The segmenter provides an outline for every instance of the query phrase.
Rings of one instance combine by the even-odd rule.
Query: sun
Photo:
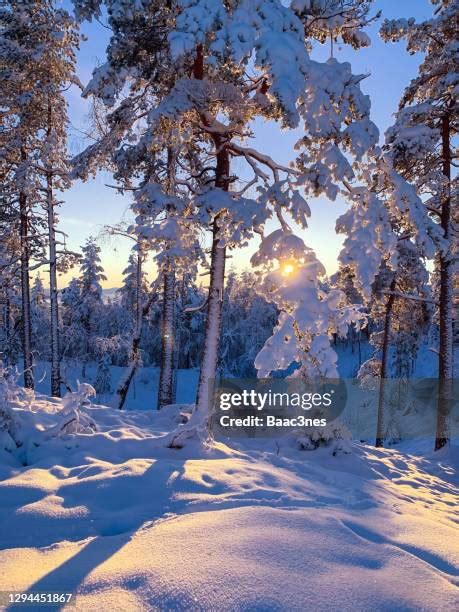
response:
[[[282,275],[287,277],[292,275],[296,270],[296,266],[293,262],[289,261],[288,261],[281,263],[281,273]]]

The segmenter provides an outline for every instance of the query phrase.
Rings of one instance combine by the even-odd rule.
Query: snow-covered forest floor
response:
[[[59,420],[60,401],[39,396],[31,407],[14,410],[24,433],[24,445],[11,453],[3,451],[0,463],[0,522],[1,526],[0,582],[15,591],[63,591],[76,593],[78,610],[217,610],[323,610],[331,608],[349,610],[450,610],[457,604],[457,563],[455,498],[458,448],[453,445],[437,453],[430,452],[432,441],[407,443],[390,451],[354,443],[351,453],[333,455],[327,447],[312,451],[298,451],[289,438],[226,444],[219,440],[207,446],[191,442],[180,450],[166,448],[163,435],[179,426],[181,405],[159,411],[119,411],[96,405],[82,409],[97,424],[97,432],[46,439],[45,431]]]

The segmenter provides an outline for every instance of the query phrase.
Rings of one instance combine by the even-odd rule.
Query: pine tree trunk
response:
[[[162,342],[161,357],[160,374],[158,396],[158,409],[173,403],[173,370],[174,348],[175,314],[175,273],[169,268],[164,273],[162,324]]]
[[[439,391],[437,407],[437,424],[435,444],[435,450],[439,450],[449,442],[448,423],[449,406],[452,390],[453,362],[453,264],[450,251],[440,255],[440,285],[439,308]],[[442,151],[443,173],[450,184],[451,178],[450,124],[449,115],[445,115],[442,120]],[[446,240],[451,239],[451,206],[450,185],[448,185],[446,196],[442,202],[441,219],[441,224]]]
[[[57,263],[54,208],[52,179],[52,175],[49,171],[47,174],[47,205],[48,227],[49,253],[50,310],[51,372],[51,395],[55,397],[61,397],[60,386],[61,379],[60,370],[59,339],[59,323],[57,277]]]
[[[11,348],[10,344],[11,340],[11,306],[10,299],[8,293],[8,287],[5,291],[5,296],[4,319],[5,341],[5,347],[4,360],[6,366],[10,365],[11,359]]]
[[[115,398],[114,407],[120,410],[123,409],[131,383],[138,367],[140,355],[139,346],[140,348],[141,330],[141,325],[137,326],[132,341],[130,361],[124,375],[120,381],[115,392]]]
[[[32,334],[31,323],[30,288],[29,265],[29,245],[28,226],[29,222],[27,206],[27,198],[24,193],[20,193],[19,197],[20,215],[21,262],[21,291],[22,313],[22,345],[23,357],[24,379],[24,386],[33,390],[34,384],[31,339]]]
[[[219,221],[218,214],[213,223],[213,236],[211,254],[210,281],[208,297],[208,305],[203,354],[198,387],[197,404],[197,409],[207,414],[210,410],[210,400],[212,393],[212,384],[216,377],[221,330],[222,308],[223,303],[226,256],[226,249],[220,245],[219,232]],[[217,157],[216,180],[215,185],[228,192],[230,164],[228,152],[225,148],[221,148],[221,142],[216,143],[218,153]]]
[[[216,376],[220,339],[225,270],[225,248],[220,247],[218,235],[219,231],[216,219],[213,228],[213,239],[211,255],[210,282],[208,300],[208,305],[203,354],[198,388],[197,409],[207,414],[210,410],[210,401],[212,393],[212,386]]]
[[[137,298],[139,300],[136,308],[137,314],[135,330],[133,335],[129,363],[124,375],[121,379],[115,392],[115,396],[114,407],[121,410],[125,403],[130,386],[140,362],[140,344],[143,321],[150,309],[156,296],[153,293],[142,308],[140,306],[140,291]],[[141,266],[141,260],[139,259],[138,265]],[[141,278],[141,272],[138,278]]]
[[[384,443],[384,419],[386,380],[388,378],[389,370],[388,366],[389,358],[389,346],[391,326],[391,319],[393,306],[395,299],[394,293],[396,286],[396,279],[395,276],[390,285],[390,293],[386,305],[384,325],[383,343],[382,350],[380,376],[380,382],[378,402],[377,427],[375,445],[377,447],[383,447]]]
[[[212,242],[207,314],[204,343],[204,347],[199,378],[196,408],[204,414],[209,414],[212,391],[211,386],[216,377],[221,330],[222,306],[223,302],[226,255],[226,248],[219,245],[219,219],[217,214],[212,227]],[[220,135],[216,134],[213,137],[216,152],[216,167],[215,186],[225,191],[229,191],[230,171],[230,158],[225,143]],[[204,79],[204,57],[202,45],[198,45],[193,70],[194,79]],[[206,119],[203,115],[202,120],[206,124]]]

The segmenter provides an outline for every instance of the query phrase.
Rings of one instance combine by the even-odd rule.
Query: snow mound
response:
[[[50,438],[43,435],[59,419],[59,405],[40,397],[32,410],[14,410],[29,438],[0,468],[0,590],[66,591],[76,593],[77,610],[113,609],[118,610],[324,610],[333,607],[347,609],[453,609],[458,584],[456,534],[457,455],[454,447],[435,454],[416,455],[413,448],[385,450],[354,444],[352,453],[334,456],[326,446],[309,453],[272,440],[249,440],[231,447],[217,441],[207,446],[190,444],[179,450],[163,446],[164,437],[190,413],[190,406],[171,406],[159,412],[122,412],[95,405],[83,409],[97,429]]]

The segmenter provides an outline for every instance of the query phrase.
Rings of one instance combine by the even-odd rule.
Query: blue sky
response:
[[[407,54],[403,43],[386,44],[378,37],[379,21],[368,30],[372,40],[371,47],[356,52],[346,47],[335,46],[334,55],[339,61],[351,61],[354,73],[371,74],[362,84],[362,89],[372,98],[372,118],[382,134],[392,122],[394,113],[404,88],[416,74],[422,56],[411,56]],[[61,208],[60,226],[69,236],[69,246],[77,251],[89,235],[98,236],[104,224],[115,224],[124,219],[129,219],[129,196],[121,196],[105,185],[112,182],[106,173],[100,173],[97,177],[85,183],[77,182],[63,196],[64,203]],[[335,219],[346,209],[342,201],[330,202],[325,198],[309,200],[312,214],[308,228],[302,235],[308,245],[314,249],[330,274],[337,269],[337,255],[340,249],[341,238],[335,234]],[[88,39],[82,46],[78,56],[78,75],[83,84],[87,83],[95,66],[103,62],[109,31],[96,22],[84,25],[83,30]],[[273,124],[258,122],[255,127],[254,145],[260,150],[265,151],[282,163],[288,163],[293,157],[293,145],[299,133],[294,134],[282,132]],[[108,279],[104,284],[106,288],[120,286],[122,275],[129,253],[130,241],[119,238],[101,240],[102,260]],[[432,6],[428,0],[375,0],[374,11],[381,9],[383,13],[382,19],[413,16],[419,21],[432,15]],[[68,93],[71,123],[69,144],[72,154],[82,150],[85,142],[83,134],[88,124],[88,103],[82,99],[78,90],[74,89]],[[237,268],[248,267],[250,257],[257,245],[255,241],[247,247],[234,251],[231,265]],[[330,45],[317,45],[312,54],[312,58],[324,60],[330,56]],[[61,285],[66,285],[70,276],[77,274],[75,270],[59,280]],[[62,4],[68,7],[71,3],[66,0]],[[154,274],[154,269],[152,265],[149,273]]]

